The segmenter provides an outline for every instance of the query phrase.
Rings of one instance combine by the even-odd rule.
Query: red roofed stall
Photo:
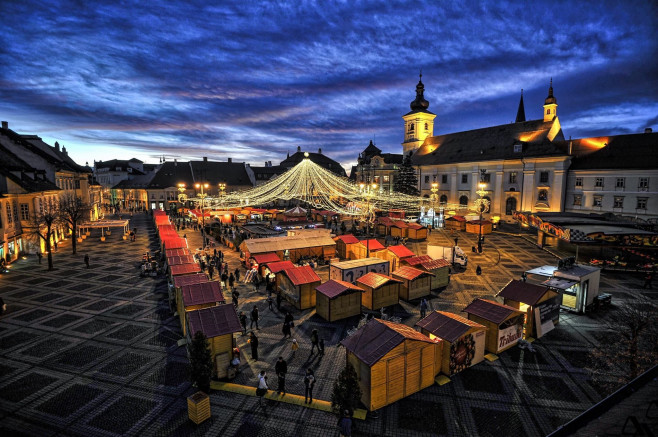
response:
[[[453,230],[466,231],[466,219],[462,216],[456,215],[447,217],[444,221],[445,227],[448,230]]]
[[[399,289],[402,282],[389,276],[374,272],[370,272],[356,280],[356,284],[364,290],[362,298],[362,305],[367,308],[373,310],[377,310],[387,306],[394,305],[399,302]]]
[[[390,262],[390,271],[393,271],[399,268],[403,259],[415,257],[414,253],[404,245],[395,245],[393,246],[388,246],[385,250],[377,251],[373,255],[381,259],[386,260]]]
[[[348,282],[336,280],[330,280],[320,285],[316,286],[316,313],[326,320],[331,322],[361,314],[361,300],[363,289]]]
[[[358,244],[359,242],[358,238],[351,234],[343,234],[332,239],[336,242],[336,252],[339,258],[344,259],[354,259],[352,253],[354,245]]]
[[[192,264],[185,264],[170,266],[169,270],[169,274],[172,282],[174,282],[174,278],[177,276],[194,274],[202,272],[198,263],[194,263]]]
[[[375,256],[375,252],[380,251],[386,248],[378,240],[374,239],[368,239],[366,240],[362,240],[360,241],[352,247],[352,259],[362,259]]]
[[[171,249],[179,249],[188,248],[187,241],[184,239],[177,236],[168,239],[162,240],[161,246],[161,250],[164,252]]]
[[[320,278],[309,265],[285,269],[277,273],[277,280],[276,282],[278,289],[288,301],[301,310],[315,307],[316,301],[315,287],[321,284]]]
[[[438,290],[448,285],[450,281],[450,263],[443,259],[433,259],[428,255],[418,256],[419,257],[407,258],[401,261],[403,265],[408,265],[417,269],[426,271],[435,275],[430,278],[430,287],[432,291]]]
[[[186,248],[182,248],[180,249],[170,249],[165,251],[165,253],[166,257],[177,256],[183,256],[190,255],[190,251]]]
[[[261,276],[265,276],[266,272],[264,271],[268,264],[280,262],[281,260],[278,255],[274,252],[268,252],[266,253],[256,254],[251,256],[249,259],[252,260],[252,264],[256,264],[258,271]]]
[[[431,278],[433,274],[426,271],[407,266],[403,266],[397,270],[392,272],[391,276],[401,281],[401,284],[399,288],[399,297],[407,301],[420,298],[429,295],[431,291]]]
[[[183,335],[186,335],[187,324],[186,321],[186,314],[193,311],[211,307],[225,303],[225,299],[222,292],[220,283],[215,281],[196,284],[181,286],[181,298],[178,302],[178,314],[181,322],[181,326],[183,331]]]

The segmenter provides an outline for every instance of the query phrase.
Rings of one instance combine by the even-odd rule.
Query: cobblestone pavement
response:
[[[63,242],[54,258],[56,271],[48,272],[33,256],[13,264],[8,274],[0,275],[0,292],[9,309],[0,322],[0,435],[131,435],[318,436],[337,435],[335,417],[327,413],[284,403],[273,403],[260,410],[256,398],[225,392],[211,393],[212,418],[197,427],[187,419],[186,397],[195,391],[189,384],[186,351],[176,343],[181,337],[180,326],[167,307],[165,278],[140,278],[138,268],[142,253],[157,250],[156,235],[148,216],[135,215],[130,226],[139,228],[136,242],[125,241],[115,232],[102,244],[94,234],[79,245],[77,256],[70,255],[70,245]],[[422,435],[544,435],[601,399],[603,395],[583,370],[585,351],[604,340],[594,319],[562,312],[559,328],[535,343],[535,354],[513,347],[494,362],[486,361],[453,377],[450,384],[431,387],[381,410],[376,416],[355,424],[355,435],[413,436]],[[318,379],[314,396],[328,401],[334,381],[344,362],[345,351],[336,345],[358,321],[358,316],[332,325],[309,311],[298,311],[284,303],[281,310],[268,310],[264,292],[240,283],[240,310],[248,311],[256,304],[261,311],[259,361],[252,360],[244,335],[237,340],[248,360],[234,383],[255,385],[255,375],[263,369],[271,371],[279,354],[289,361],[287,392],[302,394],[304,368],[312,367]],[[504,235],[488,235],[483,255],[469,252],[469,267],[453,275],[448,289],[430,299],[430,308],[458,312],[475,297],[489,297],[525,269],[554,261],[554,257],[523,239]],[[638,279],[626,276],[604,276],[601,289],[612,293],[615,299],[632,299],[640,292]],[[302,345],[293,359],[289,340],[284,340],[281,331],[283,316],[290,309],[297,323],[292,334]],[[402,303],[393,309],[410,326],[419,319],[418,302]],[[325,357],[310,354],[310,331],[316,327],[327,344]],[[451,233],[434,231],[429,238],[433,244],[452,244]],[[224,250],[231,270],[239,265],[237,252]],[[201,246],[199,234],[187,229],[186,233],[191,247]],[[460,246],[469,250],[475,239],[459,232]],[[426,242],[408,245],[417,253],[425,253]],[[84,268],[83,255],[90,255],[91,269]],[[473,274],[477,264],[484,270],[481,276]]]

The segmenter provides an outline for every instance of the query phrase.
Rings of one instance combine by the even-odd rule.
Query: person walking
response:
[[[287,324],[289,332],[288,331],[288,336],[291,337],[290,332],[292,327],[293,328],[294,326],[293,317],[290,312],[287,312],[285,317],[284,320],[284,324]]]
[[[313,390],[315,382],[315,379],[312,368],[307,368],[306,374],[304,378],[305,390],[305,403],[312,403],[313,398],[312,397]]]
[[[254,360],[258,360],[258,339],[254,332],[252,331],[251,330],[249,341],[251,347],[251,351],[252,357]]]
[[[319,356],[322,357],[324,356],[325,347],[324,343],[324,339],[322,338],[320,338],[319,345]]]
[[[236,268],[234,272],[235,277],[238,282],[240,281],[240,272],[239,268]]]
[[[282,328],[282,332],[284,336],[284,339],[287,338],[291,337],[291,328],[289,323],[284,321]]]
[[[287,363],[282,356],[279,356],[278,360],[275,365],[275,371],[277,375],[278,379],[278,385],[277,390],[278,394],[286,395],[285,384],[285,380],[287,372]]]
[[[269,310],[273,310],[273,300],[271,296],[268,296],[267,298],[268,308]]]
[[[234,273],[231,273],[228,279],[229,288],[232,290],[234,290],[235,284],[235,278],[233,274]]]
[[[351,437],[352,423],[351,416],[349,410],[343,410],[343,414],[338,423],[339,433],[340,437]]]
[[[281,308],[282,295],[281,292],[277,292],[276,301],[277,305],[277,309],[280,310]]]
[[[311,342],[312,346],[311,349],[311,354],[312,356],[314,352],[314,348],[318,348],[318,353],[319,351],[319,335],[317,329],[313,329],[311,335]]]
[[[223,271],[222,275],[221,273],[221,283],[222,287],[227,287],[228,285],[228,275],[226,271]]]
[[[84,262],[86,266],[87,269],[91,268],[90,267],[90,260],[88,254],[85,254],[84,258]]]
[[[241,311],[239,315],[239,320],[242,327],[243,331],[242,335],[246,335],[247,327],[246,329],[247,323],[247,317],[243,310]]]
[[[259,288],[260,282],[257,271],[256,273],[255,271],[252,279],[255,291],[256,292],[260,291],[259,290]]]
[[[214,271],[214,267],[213,263],[210,263],[208,267],[208,271],[209,279],[211,280],[213,279]]]
[[[292,339],[291,346],[292,355],[291,358],[294,358],[297,350],[299,349],[299,345],[296,339]]]
[[[251,322],[250,329],[253,329],[254,322],[256,325],[256,329],[259,330],[258,322],[259,320],[259,311],[257,307],[258,306],[254,306],[251,312]]]
[[[268,392],[269,388],[267,384],[267,375],[265,370],[260,371],[258,386],[256,392],[257,395],[259,399],[259,406],[263,407],[262,400],[262,399],[267,392]]]
[[[428,303],[426,299],[424,297],[421,301],[420,306],[420,312],[421,318],[425,318],[428,307]]]

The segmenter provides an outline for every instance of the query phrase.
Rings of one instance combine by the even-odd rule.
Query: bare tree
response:
[[[90,208],[88,203],[84,202],[82,198],[71,193],[65,193],[60,196],[59,208],[62,220],[69,226],[72,231],[72,253],[76,255],[77,249],[77,233],[78,225],[84,221],[89,215]]]
[[[57,227],[61,222],[61,215],[59,202],[54,197],[49,197],[44,199],[40,199],[40,207],[35,209],[29,220],[29,224],[27,228],[32,235],[39,241],[44,241],[47,254],[48,266],[48,270],[53,270],[52,247],[51,243]]]

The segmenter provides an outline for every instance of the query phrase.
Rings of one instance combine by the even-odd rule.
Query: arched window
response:
[[[468,197],[464,195],[462,195],[459,199],[459,204],[462,206],[467,206],[468,204]]]
[[[506,201],[506,215],[512,215],[513,213],[516,209],[517,202],[515,198],[509,197]]]
[[[413,132],[414,130],[414,125],[412,122],[409,126],[408,130],[409,132]]]
[[[541,201],[547,201],[548,195],[547,190],[540,190],[538,193],[538,200]]]
[[[428,123],[425,123],[425,129],[426,131],[430,129],[429,128]]]
[[[440,196],[440,203],[442,204],[446,204],[448,200],[447,194],[446,196],[445,194]]]

